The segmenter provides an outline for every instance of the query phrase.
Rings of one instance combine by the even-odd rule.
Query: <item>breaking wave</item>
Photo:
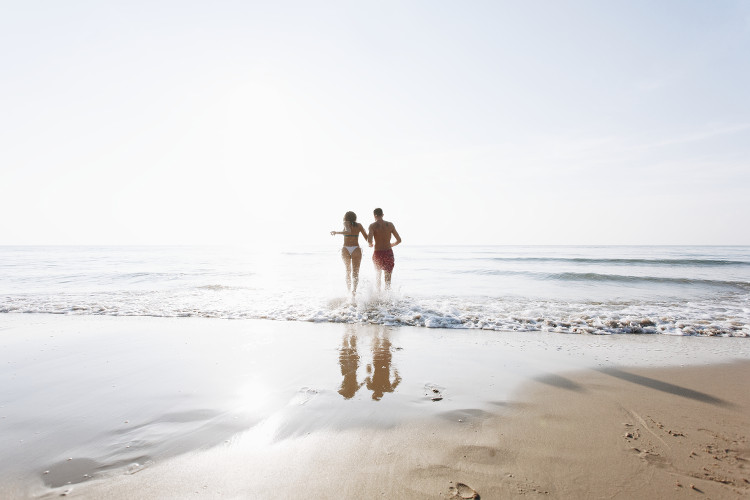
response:
[[[421,298],[393,295],[386,298],[363,298],[355,301],[342,297],[316,301],[282,300],[251,304],[239,307],[237,302],[219,300],[209,303],[152,294],[131,294],[129,298],[115,295],[93,297],[7,297],[0,301],[0,313],[49,313],[53,314],[176,317],[194,317],[349,323],[460,329],[478,329],[496,331],[543,331],[573,334],[658,334],[750,337],[750,304],[746,297],[727,298],[722,301],[655,302],[651,301],[615,302],[578,302],[452,297]]]

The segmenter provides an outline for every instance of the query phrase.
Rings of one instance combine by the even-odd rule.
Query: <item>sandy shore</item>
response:
[[[542,497],[555,498],[736,498],[750,494],[750,398],[747,384],[750,374],[750,344],[744,339],[649,336],[590,336],[438,330],[323,324],[185,319],[74,317],[1,315],[0,494],[3,498],[55,497],[106,498],[431,498],[470,497],[475,490],[482,498]]]

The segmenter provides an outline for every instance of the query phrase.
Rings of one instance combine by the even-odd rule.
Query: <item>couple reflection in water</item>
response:
[[[360,364],[360,357],[357,346],[357,332],[355,326],[347,326],[340,350],[339,357],[340,368],[343,379],[338,392],[346,399],[351,399],[364,384],[372,394],[372,400],[380,400],[385,393],[393,392],[401,380],[397,370],[393,367],[393,378],[391,374],[391,365],[392,361],[391,344],[387,331],[384,327],[380,327],[374,336],[371,343],[372,363],[366,366],[367,375],[362,382],[358,382],[358,371]]]

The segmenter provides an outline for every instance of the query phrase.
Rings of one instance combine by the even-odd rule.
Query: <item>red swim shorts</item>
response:
[[[390,273],[393,269],[395,264],[395,257],[391,248],[386,250],[374,251],[373,254],[372,259],[375,265],[378,270],[383,270]]]

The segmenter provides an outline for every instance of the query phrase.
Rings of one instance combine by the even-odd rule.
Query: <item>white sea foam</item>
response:
[[[267,319],[285,321],[331,322],[414,326],[432,328],[458,328],[503,331],[546,331],[582,334],[657,334],[731,336],[750,337],[750,306],[747,299],[733,303],[719,303],[709,300],[682,302],[576,302],[522,299],[499,299],[452,297],[419,298],[407,296],[394,296],[354,301],[343,296],[325,301],[313,300],[271,300],[242,307],[230,302],[193,300],[189,297],[176,298],[168,295],[131,294],[126,297],[46,297],[6,298],[0,301],[0,312],[8,312],[129,316],[202,317],[237,319]]]

